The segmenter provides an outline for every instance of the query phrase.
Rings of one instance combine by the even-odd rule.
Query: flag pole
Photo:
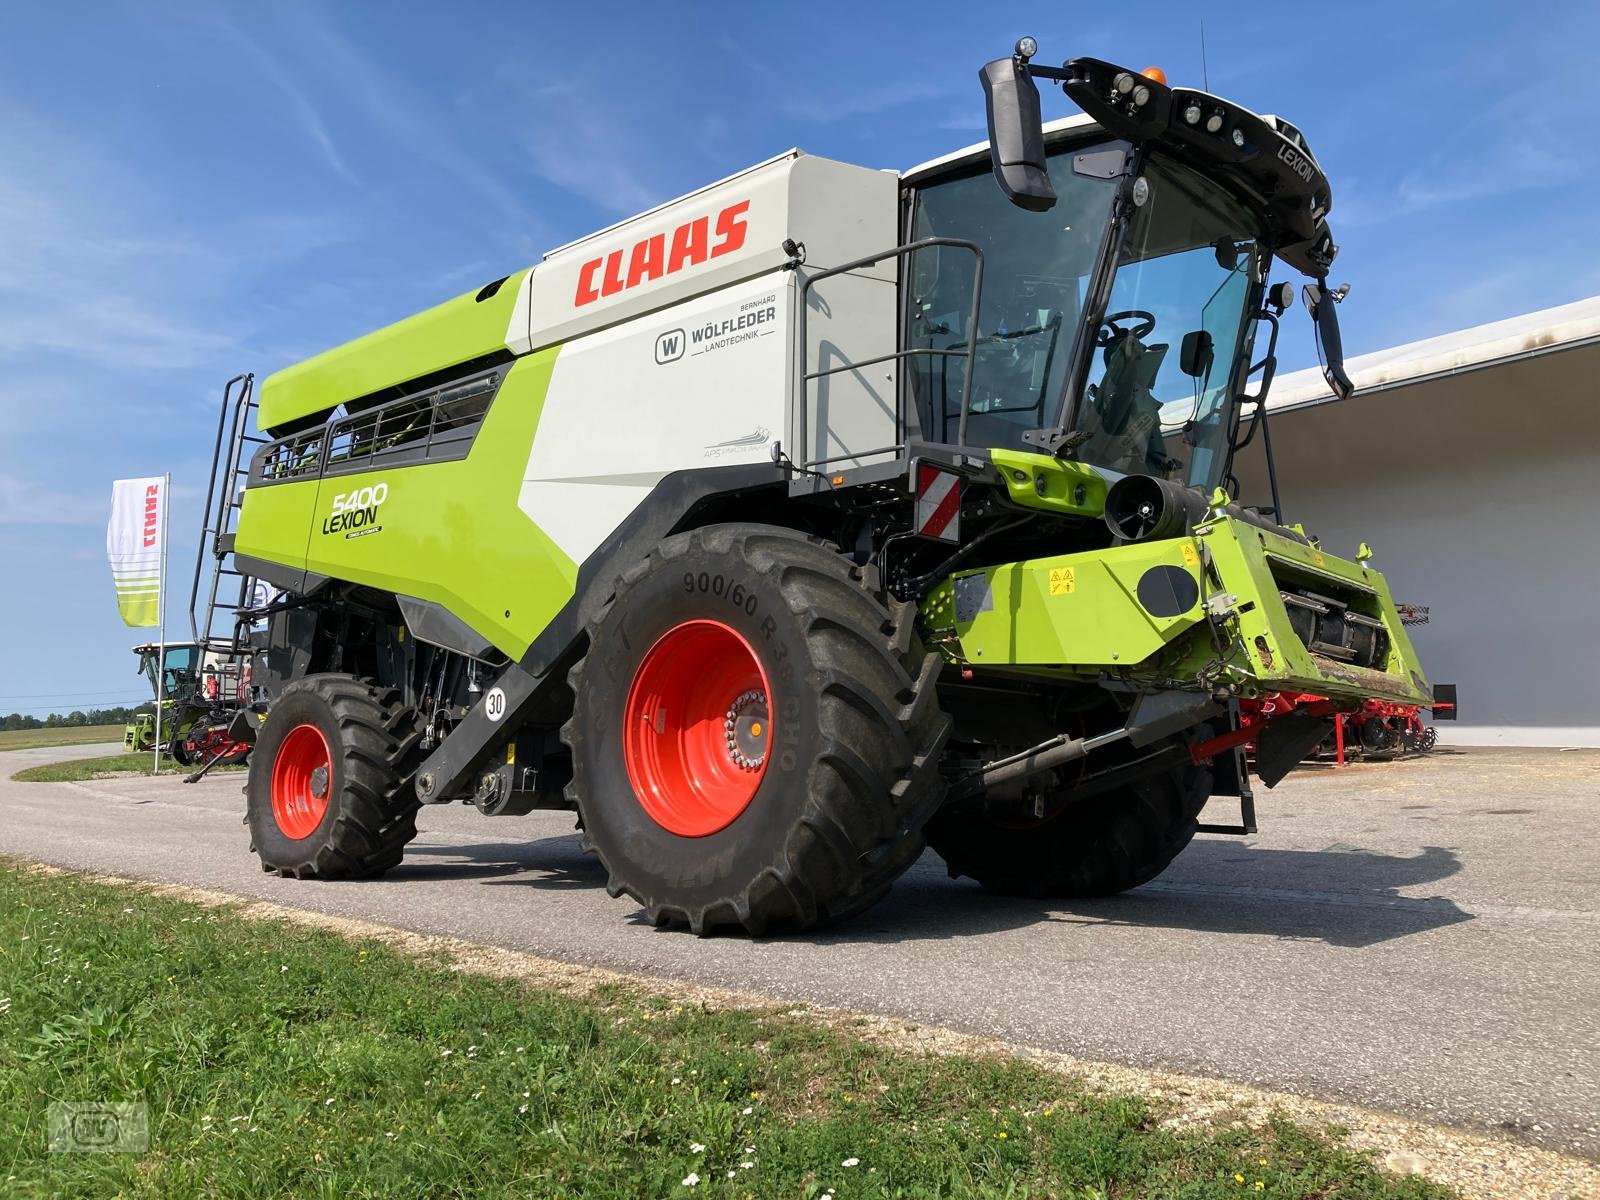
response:
[[[158,591],[158,664],[156,694],[155,733],[154,738],[152,775],[159,774],[160,757],[162,746],[163,695],[165,686],[165,611],[169,513],[168,506],[170,495],[170,472],[164,475],[160,503],[162,539]]]

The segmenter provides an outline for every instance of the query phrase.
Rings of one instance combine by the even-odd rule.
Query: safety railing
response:
[[[495,370],[424,393],[396,399],[316,428],[280,438],[266,447],[253,466],[251,484],[258,485],[362,471],[411,462],[446,461],[465,457],[489,409],[505,372]]]
[[[958,444],[964,444],[971,401],[972,377],[971,362],[975,356],[985,257],[979,245],[967,240],[943,237],[928,237],[801,277],[798,296],[797,338],[801,368],[801,393],[797,407],[796,447],[804,456],[810,435],[811,383],[838,374],[888,362],[898,362],[921,356],[944,359],[965,358],[969,367],[964,373],[958,427]],[[974,254],[975,266],[966,340],[963,347],[909,347],[878,356],[811,371],[807,327],[809,290],[825,279],[873,266],[890,259],[900,260],[919,251],[943,246],[966,250]],[[832,463],[903,451],[906,421],[903,403],[897,405],[897,442],[892,445],[817,459],[797,458],[797,464],[806,471]]]

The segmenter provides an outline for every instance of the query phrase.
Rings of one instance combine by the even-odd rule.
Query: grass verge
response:
[[[12,774],[11,779],[22,782],[60,782],[83,781],[114,775],[133,773],[149,775],[153,754],[149,751],[126,753],[97,758],[74,760],[25,768]],[[184,766],[164,758],[159,771],[164,775],[187,775],[197,769],[197,765]],[[224,764],[213,768],[211,773],[245,770],[243,764]]]
[[[38,748],[61,745],[91,744],[101,742],[122,742],[124,734],[124,725],[105,725],[40,729],[0,731],[0,751]]]
[[[1452,1194],[1417,1177],[1390,1181],[1363,1159],[1283,1120],[1264,1130],[1168,1131],[1157,1108],[1136,1097],[1092,1093],[1057,1074],[1020,1062],[896,1052],[791,1014],[682,1007],[640,990],[611,985],[582,1000],[537,990],[518,981],[467,975],[371,942],[149,895],[146,891],[0,864],[0,1060],[12,1065],[0,1076],[0,1192],[8,1196],[591,1196],[890,1197],[989,1196],[1233,1198],[1245,1196],[1438,1199]],[[149,1106],[149,1149],[142,1154],[45,1153],[49,1101],[141,1101]]]

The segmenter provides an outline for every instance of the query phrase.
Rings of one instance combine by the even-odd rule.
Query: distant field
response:
[[[7,731],[0,731],[0,751],[63,745],[88,744],[102,742],[122,742],[124,725],[111,725]]]

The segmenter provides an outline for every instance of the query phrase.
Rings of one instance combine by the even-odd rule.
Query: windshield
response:
[[[165,697],[181,696],[187,692],[192,685],[194,656],[195,650],[194,646],[167,646],[165,652],[163,665],[165,686],[159,693]],[[155,690],[158,657],[158,651],[153,649],[142,652],[138,668]]]
[[[1121,143],[1106,142],[1053,153],[1048,167],[1060,200],[1049,213],[1023,211],[1008,201],[989,172],[940,182],[918,190],[911,239],[941,236],[973,241],[984,253],[984,271],[967,438],[968,445],[1023,447],[1021,434],[1052,421],[1065,385],[1089,284],[1128,147]],[[969,250],[937,246],[911,255],[908,350],[965,349],[976,260]],[[962,358],[915,353],[908,359],[912,391],[926,439],[955,442],[967,362]],[[1075,171],[1075,161],[1092,174]]]
[[[1153,474],[1207,490],[1221,482],[1232,424],[1236,364],[1249,347],[1246,340],[1247,304],[1262,263],[1248,210],[1198,174],[1174,163],[1152,158],[1145,171],[1145,202],[1136,208],[1123,240],[1082,403],[1072,425],[1088,438],[1076,453],[1080,460],[1121,472]]]
[[[1232,426],[1236,364],[1248,350],[1247,301],[1264,265],[1253,215],[1218,186],[1177,163],[1153,156],[1144,167],[1144,200],[1126,221],[1103,321],[1096,331],[1085,392],[1067,424],[1086,438],[1075,457],[1123,473],[1151,473],[1206,489],[1221,481]],[[1127,151],[1125,143],[1105,142],[1054,151],[1048,161],[1059,203],[1043,214],[1011,205],[988,173],[934,183],[917,191],[910,238],[942,236],[973,241],[985,255],[967,445],[1032,449],[1022,434],[1055,423],[1087,305],[1092,278]],[[962,248],[937,247],[911,255],[908,348],[914,350],[965,349],[974,257]],[[926,439],[955,442],[967,362],[963,358],[915,353],[908,361],[912,392]]]

